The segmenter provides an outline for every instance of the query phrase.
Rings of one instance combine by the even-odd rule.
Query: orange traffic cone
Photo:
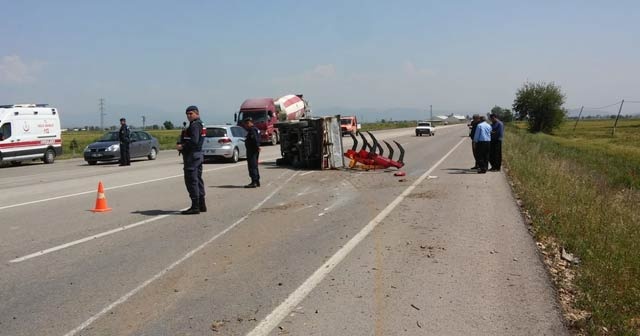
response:
[[[112,210],[112,209],[107,207],[107,201],[104,192],[104,188],[102,182],[100,181],[98,185],[98,189],[96,202],[95,207],[92,211],[95,212],[104,212]]]

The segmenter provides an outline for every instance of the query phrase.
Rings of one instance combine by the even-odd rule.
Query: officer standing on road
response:
[[[470,124],[470,132],[469,137],[471,138],[472,142],[472,151],[474,159],[474,166],[469,169],[477,169],[479,168],[478,159],[476,151],[476,145],[473,141],[476,129],[480,121],[480,115],[478,114],[474,114],[472,120]]]
[[[120,122],[121,126],[119,130],[119,147],[120,155],[119,166],[130,166],[130,129],[126,123],[126,119],[121,117]]]
[[[202,146],[206,132],[199,115],[199,109],[195,106],[189,106],[186,110],[186,116],[190,123],[181,136],[179,143],[176,145],[176,149],[182,153],[184,168],[184,174],[185,184],[191,200],[191,207],[181,212],[183,214],[198,214],[206,211],[204,183],[202,177],[203,164],[204,158],[202,150]]]
[[[491,141],[490,150],[490,159],[491,169],[488,171],[501,171],[502,155],[502,144],[504,136],[504,126],[503,122],[499,120],[498,116],[495,114],[490,114],[490,119],[492,123]]]
[[[475,144],[476,153],[478,162],[478,173],[482,174],[486,173],[488,169],[491,139],[491,133],[492,129],[490,125],[486,122],[486,118],[484,116],[480,116],[480,121],[477,125],[474,135],[473,141]]]
[[[260,149],[260,138],[258,129],[254,126],[253,121],[251,117],[248,117],[243,120],[245,129],[247,130],[245,141],[245,145],[247,154],[247,162],[249,175],[251,179],[251,183],[245,186],[245,188],[253,188],[260,187],[260,177],[259,173],[258,164]]]

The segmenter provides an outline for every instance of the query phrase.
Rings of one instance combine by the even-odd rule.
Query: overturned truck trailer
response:
[[[337,115],[336,117],[322,117],[303,119],[296,121],[288,121],[276,123],[275,126],[278,130],[280,135],[280,145],[282,158],[276,161],[276,165],[289,165],[296,168],[315,169],[335,169],[345,167],[342,149],[342,139],[340,125],[340,119]]]

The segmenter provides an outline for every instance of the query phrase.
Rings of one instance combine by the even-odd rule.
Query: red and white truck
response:
[[[238,125],[242,125],[242,120],[248,117],[252,117],[255,127],[259,128],[260,134],[261,142],[274,145],[280,142],[279,131],[274,125],[279,121],[292,120],[297,120],[309,117],[311,113],[308,102],[304,99],[302,94],[295,95],[291,94],[276,98],[251,98],[244,101],[241,106],[239,111],[233,116]]]

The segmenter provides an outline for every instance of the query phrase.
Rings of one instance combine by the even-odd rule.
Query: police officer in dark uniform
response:
[[[260,177],[258,168],[258,164],[260,149],[260,138],[258,129],[254,126],[253,121],[251,117],[248,117],[243,120],[244,124],[244,128],[248,131],[247,132],[245,140],[245,144],[247,155],[247,162],[249,175],[251,179],[251,183],[245,186],[245,188],[253,188],[260,187]]]
[[[477,127],[477,125],[481,122],[479,114],[474,114],[472,120],[470,124],[470,132],[469,137],[470,137],[472,141],[472,151],[474,159],[474,166],[469,169],[478,169],[480,165],[479,164],[478,156],[477,152],[476,143],[473,142],[473,140]]]
[[[119,130],[119,145],[120,155],[119,166],[130,166],[130,129],[126,123],[126,119],[121,117],[120,122],[121,126]]]
[[[183,159],[185,184],[191,200],[191,208],[181,212],[183,214],[198,214],[201,212],[206,212],[205,195],[204,183],[202,177],[203,164],[204,158],[202,150],[202,146],[206,133],[206,131],[200,118],[197,106],[189,106],[186,110],[186,116],[190,123],[181,136],[180,140],[176,146],[176,149],[181,152]]]

